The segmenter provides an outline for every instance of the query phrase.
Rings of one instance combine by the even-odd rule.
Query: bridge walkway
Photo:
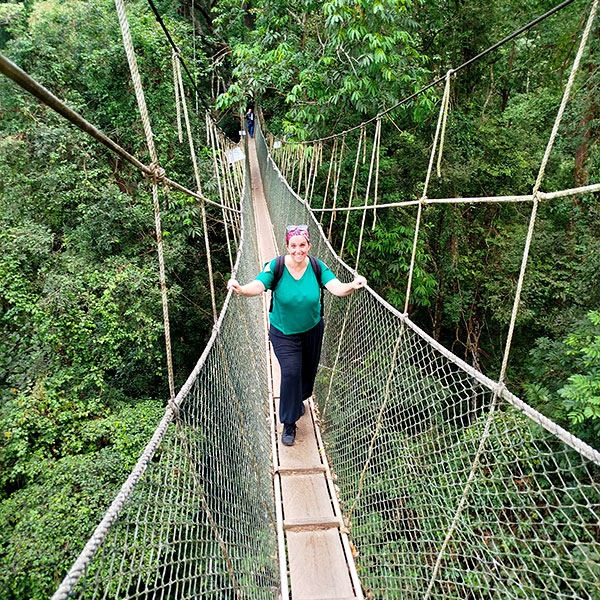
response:
[[[271,407],[272,453],[276,508],[280,519],[280,554],[285,555],[287,560],[282,566],[282,580],[281,597],[296,600],[347,600],[363,598],[348,537],[345,531],[342,516],[320,433],[317,414],[312,399],[306,401],[306,413],[297,423],[298,427],[294,446],[288,447],[280,443],[281,426],[278,419],[280,372],[278,363],[269,343],[267,360],[270,368],[269,396]],[[254,210],[261,264],[283,252],[278,250],[264,193],[254,140],[250,138],[248,146]],[[265,301],[265,337],[268,330],[268,305]]]

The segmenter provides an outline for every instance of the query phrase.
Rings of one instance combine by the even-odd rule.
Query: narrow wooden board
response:
[[[281,485],[284,508],[284,520],[300,520],[317,516],[333,518],[334,514],[332,507],[324,474],[315,475],[298,475],[281,478]]]
[[[354,593],[339,534],[336,530],[310,532],[286,532],[288,546],[291,586],[293,600],[326,600],[347,597],[353,597]]]
[[[284,519],[284,529],[288,531],[312,531],[334,529],[339,529],[343,525],[337,517],[333,516],[315,516],[308,518],[308,517],[292,520]]]

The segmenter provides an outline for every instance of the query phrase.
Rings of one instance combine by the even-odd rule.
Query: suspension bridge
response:
[[[203,203],[219,207],[229,244],[238,254],[230,257],[234,277],[245,282],[253,278],[263,262],[281,252],[286,223],[309,223],[313,251],[344,281],[358,271],[366,216],[389,206],[377,203],[378,148],[383,113],[375,121],[368,184],[362,204],[336,205],[343,142],[331,150],[326,187],[334,204],[311,208],[312,193],[323,156],[324,140],[314,141],[312,149],[266,141],[259,125],[254,140],[242,145],[245,165],[226,160],[236,148],[206,119],[220,197],[217,203],[202,194],[178,56],[174,53],[174,84],[181,138],[185,121],[197,190],[190,190],[168,178],[159,166],[123,2],[115,0],[151,159],[145,166],[2,57],[1,71],[141,170],[150,180],[154,200],[171,395],[163,418],[138,463],[52,598],[292,598],[298,600],[369,598],[600,598],[600,454],[508,391],[504,379],[538,203],[600,190],[600,184],[549,193],[541,192],[544,171],[598,7],[594,1],[533,192],[526,196],[432,199],[426,195],[436,156],[441,158],[451,82],[456,70],[448,73],[424,189],[418,200],[393,205],[417,207],[415,237],[406,297],[408,301],[423,206],[438,202],[530,202],[531,216],[500,378],[495,382],[453,354],[411,321],[407,307],[400,313],[369,288],[348,298],[326,297],[324,347],[315,393],[300,421],[297,445],[288,449],[278,444],[278,372],[269,349],[264,298],[241,299],[229,294],[218,316],[212,292],[215,323],[211,338],[184,386],[175,394],[172,372],[167,299],[158,196],[160,184],[175,187]],[[350,268],[332,247],[316,215],[363,210],[356,264]],[[356,160],[366,153],[367,133],[362,125]]]

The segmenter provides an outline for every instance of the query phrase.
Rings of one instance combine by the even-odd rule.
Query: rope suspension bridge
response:
[[[150,166],[138,161],[2,57],[0,70],[141,170],[150,180],[153,195],[167,347],[170,396],[164,417],[117,497],[52,598],[292,598],[296,600],[358,598],[600,598],[600,454],[509,392],[504,381],[539,202],[599,191],[600,184],[549,193],[541,192],[545,170],[598,9],[594,0],[532,194],[524,196],[431,199],[426,196],[436,157],[440,165],[454,71],[448,72],[424,187],[418,199],[392,205],[417,207],[416,225],[404,312],[396,310],[370,288],[349,298],[326,297],[324,346],[315,394],[299,429],[300,448],[284,449],[277,442],[277,372],[269,353],[263,298],[240,299],[229,294],[218,316],[213,289],[214,328],[211,338],[183,388],[174,390],[160,218],[159,187],[171,185],[202,202],[208,269],[211,274],[205,204],[219,211],[227,238],[233,275],[242,282],[252,279],[263,262],[282,248],[285,224],[309,223],[313,252],[344,281],[358,271],[367,218],[391,205],[377,202],[379,152],[383,113],[376,118],[371,152],[368,158],[366,124],[356,130],[360,138],[355,163],[371,158],[368,181],[360,205],[355,170],[348,206],[337,204],[345,131],[328,147],[319,139],[310,146],[267,142],[258,124],[255,139],[245,144],[245,167],[232,159],[236,151],[207,116],[207,132],[220,199],[218,203],[203,195],[177,52],[172,56],[180,140],[187,133],[197,189],[191,191],[171,179],[160,169],[123,1],[115,1],[151,160]],[[423,209],[429,203],[529,202],[532,210],[500,375],[496,382],[461,360],[411,321],[408,308]],[[343,262],[349,214],[362,209],[362,225],[353,267]],[[322,226],[324,212],[345,214],[344,240],[337,253]],[[322,205],[310,208],[320,165],[329,164]],[[298,518],[297,505],[320,513]]]

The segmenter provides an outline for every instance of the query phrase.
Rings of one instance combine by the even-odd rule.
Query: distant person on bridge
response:
[[[341,283],[322,261],[309,256],[310,237],[307,225],[289,225],[286,229],[286,246],[288,254],[265,264],[261,273],[250,283],[241,286],[236,279],[229,279],[227,287],[237,294],[247,297],[256,296],[269,289],[273,290],[273,300],[269,315],[270,321],[269,336],[281,368],[280,407],[279,411],[280,421],[283,425],[282,443],[289,446],[295,443],[296,422],[305,412],[303,400],[311,396],[318,367],[324,330],[321,300],[321,285],[336,296],[345,296],[366,285],[366,279],[359,275],[350,283]]]
[[[247,129],[249,134],[251,138],[253,138],[254,130],[254,122],[255,116],[252,107],[249,107],[246,114],[247,125]]]

